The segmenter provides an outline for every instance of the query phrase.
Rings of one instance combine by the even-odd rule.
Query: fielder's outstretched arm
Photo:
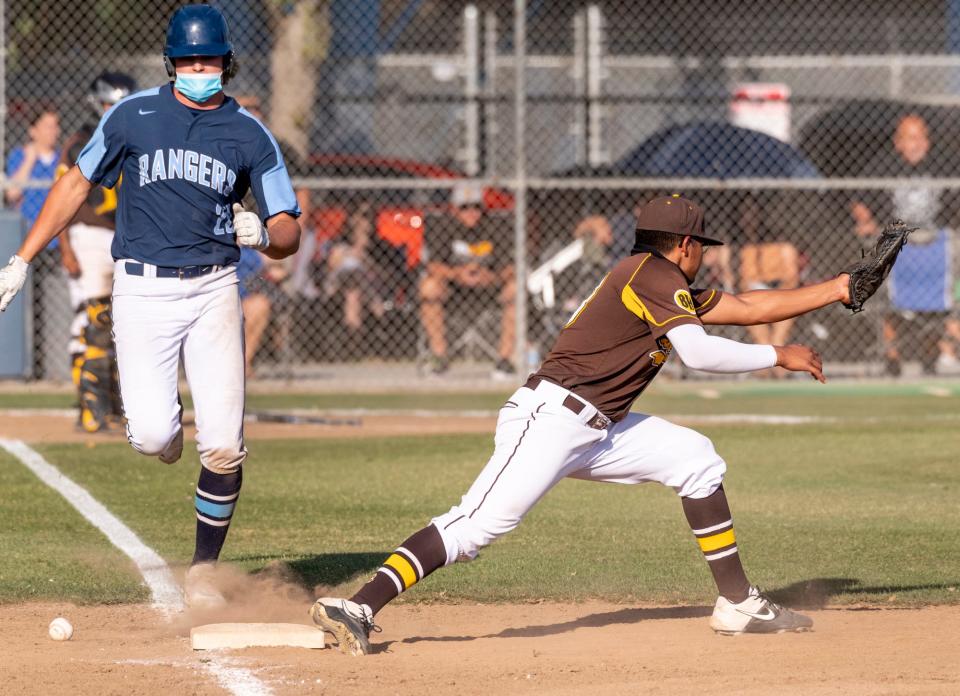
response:
[[[716,325],[756,325],[773,323],[798,316],[836,302],[849,303],[849,275],[841,274],[833,279],[816,284],[793,289],[773,290],[758,290],[737,294],[723,293],[715,307],[701,316],[703,324]]]
[[[37,218],[17,254],[21,258],[28,263],[56,237],[70,222],[88,196],[93,184],[85,178],[77,166],[73,166],[54,183]]]
[[[742,343],[716,336],[708,335],[700,325],[684,324],[671,329],[666,335],[682,361],[688,367],[702,371],[720,373],[741,373],[779,366],[789,370],[807,372],[821,382],[826,382],[822,369],[822,359],[816,351],[807,346],[796,344],[781,346]]]

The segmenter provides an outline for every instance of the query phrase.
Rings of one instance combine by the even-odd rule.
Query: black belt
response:
[[[176,278],[183,279],[199,277],[213,272],[222,267],[217,265],[193,265],[181,267],[171,267],[155,266],[157,278]],[[144,263],[130,262],[125,262],[125,270],[128,275],[141,276],[145,275]]]
[[[574,396],[571,391],[562,402],[562,406],[577,415],[581,413],[586,406],[584,402]],[[598,410],[596,414],[588,421],[584,424],[591,428],[599,430],[607,429],[612,421]],[[553,383],[536,376],[531,376],[523,386],[534,391],[542,381],[546,381],[551,384]]]

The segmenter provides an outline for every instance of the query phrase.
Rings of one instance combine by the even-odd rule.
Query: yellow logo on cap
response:
[[[681,289],[676,291],[674,295],[674,301],[676,305],[685,311],[691,314],[696,314],[696,308],[693,299],[689,291]]]

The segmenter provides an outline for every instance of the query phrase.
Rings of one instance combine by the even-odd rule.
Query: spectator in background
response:
[[[9,206],[17,208],[26,221],[28,227],[32,225],[39,213],[49,190],[49,186],[35,187],[25,187],[28,180],[53,180],[60,155],[58,145],[61,132],[58,113],[53,108],[39,107],[29,115],[28,141],[24,145],[16,147],[8,154],[6,173],[14,185],[6,190],[6,201]]]
[[[286,283],[289,293],[301,293],[309,295],[316,290],[311,287],[303,287],[309,284],[303,274],[296,272],[309,264],[316,249],[316,239],[313,227],[313,201],[312,192],[306,186],[297,186],[295,181],[293,192],[297,197],[297,203],[300,207],[300,226],[304,228],[299,251],[285,260],[288,275],[292,278]],[[277,144],[287,166],[287,172],[292,179],[311,176],[310,166],[297,150],[282,138],[277,138]],[[235,98],[238,104],[260,120],[267,123],[260,108],[260,97],[250,94],[243,94]],[[252,195],[247,197],[243,205],[248,211],[257,208]]]
[[[27,186],[26,182],[33,180],[54,180],[60,157],[58,145],[61,133],[58,112],[50,106],[42,105],[27,112],[28,138],[27,143],[12,149],[8,155],[6,173],[13,185],[5,191],[6,204],[17,210],[25,220],[27,230],[34,223],[49,192],[50,186]],[[33,296],[32,304],[34,357],[33,376],[47,378],[67,378],[70,369],[54,349],[68,343],[70,318],[64,310],[70,303],[66,277],[59,269],[58,238],[54,240],[38,255],[31,281]]]
[[[375,347],[366,321],[368,317],[381,322],[394,288],[403,282],[401,276],[406,273],[406,262],[403,250],[392,245],[376,235],[373,204],[369,200],[357,199],[346,202],[347,216],[337,237],[333,239],[329,248],[324,289],[327,298],[340,297],[342,312],[342,324],[346,331],[344,346],[345,357],[362,358],[368,350]]]
[[[501,315],[498,356],[494,369],[496,377],[515,375],[516,371],[511,361],[515,340],[515,302],[516,288],[511,254],[513,243],[510,225],[493,218],[483,208],[483,189],[470,184],[459,184],[452,189],[449,214],[431,218],[425,225],[425,238],[429,256],[426,272],[420,283],[421,322],[426,334],[431,355],[430,371],[434,374],[443,374],[449,367],[448,345],[445,333],[445,313],[451,309],[468,312],[473,316],[492,303],[500,305]]]
[[[588,214],[577,222],[572,231],[572,239],[560,238],[553,240],[545,246],[531,272],[527,283],[534,300],[533,308],[537,310],[536,321],[542,328],[541,332],[531,331],[527,336],[533,338],[533,352],[539,356],[540,347],[551,345],[571,315],[586,297],[590,295],[609,270],[615,260],[612,256],[615,230],[607,217],[601,214]],[[582,240],[581,251],[578,255],[569,251],[571,244]],[[549,268],[549,276],[543,276],[543,270]],[[630,228],[632,237],[635,224],[631,223]],[[534,362],[528,358],[532,368]]]
[[[800,285],[800,254],[794,244],[776,234],[771,218],[783,213],[774,209],[764,211],[759,201],[753,196],[747,194],[739,207],[738,227],[741,244],[739,254],[739,288],[741,292],[770,289],[791,289]],[[772,324],[750,326],[746,328],[754,344],[786,345],[790,343],[790,335],[795,319],[788,319]],[[772,374],[777,377],[785,377],[790,373],[777,367]]]
[[[606,216],[593,214],[586,216],[578,222],[573,231],[573,238],[584,240],[584,259],[588,264],[597,268],[599,272],[598,281],[609,269],[614,258],[611,251],[614,241],[614,231]]]
[[[867,169],[869,175],[904,179],[894,190],[865,192],[850,204],[856,234],[862,238],[875,237],[888,219],[899,218],[920,229],[913,233],[893,269],[889,280],[890,308],[883,319],[883,339],[886,372],[894,377],[900,375],[902,355],[907,348],[917,349],[924,374],[934,374],[939,366],[944,369],[957,365],[955,347],[949,336],[960,336],[960,325],[949,315],[953,305],[955,226],[960,203],[957,193],[910,180],[937,175],[931,151],[932,147],[928,125],[920,114],[908,113],[898,120],[892,140],[892,149],[879,154]]]
[[[244,322],[244,352],[246,375],[251,378],[254,374],[253,362],[261,346],[261,341],[273,315],[287,310],[290,305],[290,298],[283,289],[283,284],[288,275],[288,270],[283,260],[274,260],[251,248],[242,248],[240,260],[236,267]],[[276,339],[281,342],[286,337],[279,335]]]
[[[241,258],[237,268],[238,281],[244,317],[245,361],[247,377],[254,376],[253,361],[261,346],[264,334],[274,314],[286,311],[291,307],[290,293],[295,293],[299,288],[292,287],[291,278],[293,272],[304,259],[312,255],[315,245],[306,243],[292,256],[282,260],[274,260],[253,249],[241,249]],[[283,140],[278,140],[278,145],[291,178],[309,176],[309,169],[304,160],[295,149]],[[309,229],[312,212],[311,203],[311,193],[309,189],[295,186],[295,194],[302,213],[305,242],[310,236]],[[240,95],[235,98],[239,105],[259,120],[265,121],[259,97],[252,95]],[[243,203],[246,210],[256,210],[256,201],[249,193]],[[286,336],[276,336],[277,341],[282,342]]]

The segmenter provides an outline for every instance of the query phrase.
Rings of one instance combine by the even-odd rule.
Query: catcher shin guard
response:
[[[84,358],[84,352],[75,352],[70,354],[71,375],[71,379],[75,387],[79,390],[81,370]]]
[[[732,518],[722,484],[713,494],[704,498],[682,498],[683,510],[713,575],[720,595],[732,602],[740,602],[746,598],[750,590],[750,586],[743,569],[739,555],[734,532]]]
[[[213,562],[217,560],[223,546],[239,495],[242,483],[242,468],[227,474],[218,474],[202,466],[194,499],[197,520],[195,553],[192,564]]]
[[[71,380],[76,390],[78,412],[77,423],[78,426],[82,426],[83,418],[82,397],[82,393],[80,389],[81,372],[84,359],[84,351],[71,352],[70,357]],[[81,344],[79,335],[76,340],[77,344]]]
[[[82,340],[85,346],[82,358],[78,362],[78,386],[80,402],[80,425],[88,432],[97,432],[107,427],[109,418],[113,410],[115,358],[111,334],[112,328],[111,307],[108,299],[90,300],[86,306],[88,322],[82,332]]]
[[[440,533],[434,525],[430,524],[410,537],[388,557],[372,579],[365,584],[350,600],[359,605],[367,605],[374,615],[390,601],[428,575],[445,564],[447,555]]]
[[[111,372],[110,395],[110,415],[115,422],[120,423],[124,423],[124,414],[119,381],[119,374],[115,348],[111,355]]]

